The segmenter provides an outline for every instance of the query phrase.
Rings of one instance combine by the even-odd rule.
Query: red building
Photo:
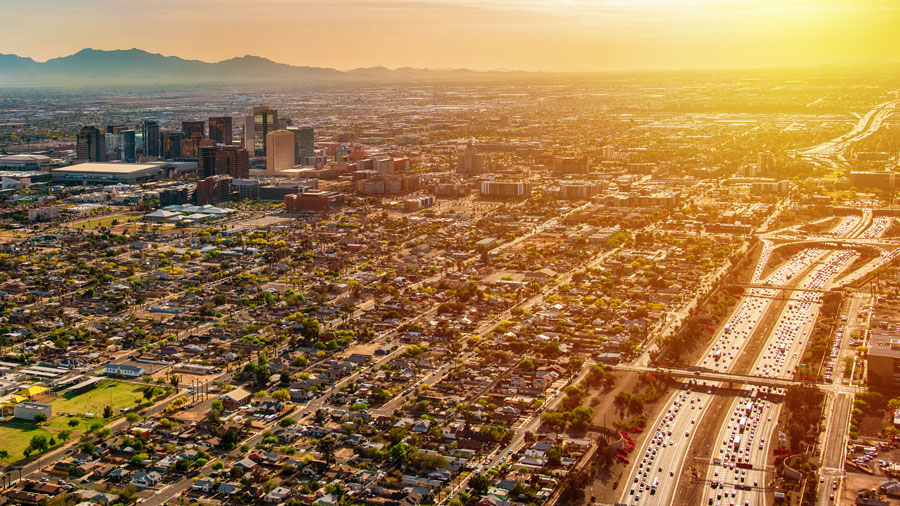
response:
[[[286,195],[284,199],[285,209],[288,212],[318,211],[327,212],[340,205],[340,194],[335,192],[316,190],[310,190],[303,193]]]

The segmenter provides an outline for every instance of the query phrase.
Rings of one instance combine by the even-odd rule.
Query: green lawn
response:
[[[120,409],[127,407],[133,408],[136,406],[135,399],[142,399],[141,385],[112,380],[107,380],[98,384],[96,388],[76,396],[64,395],[50,402],[53,407],[54,417],[61,413],[76,415],[83,415],[90,412],[97,417],[101,417],[105,406],[110,404],[118,415]]]
[[[75,438],[88,431],[91,426],[99,422],[104,425],[110,421],[102,418],[104,407],[111,403],[116,417],[120,414],[120,409],[127,407],[133,408],[138,404],[134,401],[142,399],[141,385],[112,380],[107,380],[98,384],[96,388],[77,396],[65,395],[49,401],[53,409],[53,414],[49,421],[36,428],[32,422],[18,419],[0,423],[0,448],[9,452],[9,457],[4,461],[15,462],[25,457],[22,452],[27,446],[34,435],[55,436],[66,429],[71,432],[71,437]],[[91,413],[93,417],[84,416]]]
[[[12,421],[0,423],[0,449],[6,450],[9,454],[9,457],[2,460],[6,462],[14,462],[23,458],[23,451],[28,445],[32,437],[36,435],[43,435],[49,437],[53,434],[44,428],[35,427],[31,422],[23,420],[13,419]]]
[[[112,223],[115,219],[119,225],[139,220],[142,216],[134,215],[113,215],[81,222],[75,223],[74,226],[78,228],[84,227],[89,228],[107,227],[112,226]]]

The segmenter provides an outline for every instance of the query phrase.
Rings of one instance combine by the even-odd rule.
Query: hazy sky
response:
[[[5,20],[0,35],[0,53],[14,53],[40,60],[71,54],[83,48],[118,49],[134,48],[211,62],[251,53],[285,63],[346,69],[365,66],[466,67],[475,69],[578,70],[762,67],[900,61],[900,0],[0,0],[0,9]]]

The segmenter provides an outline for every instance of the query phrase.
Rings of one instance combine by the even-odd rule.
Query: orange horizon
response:
[[[895,48],[900,46],[900,4],[882,0],[606,0],[339,0],[325,1],[267,0],[252,2],[200,0],[189,5],[175,0],[120,4],[97,0],[80,1],[46,0],[8,5],[2,10],[12,22],[0,36],[0,52],[30,57],[38,61],[69,55],[83,48],[118,49],[134,47],[161,54],[212,62],[250,54],[286,64],[349,69],[364,67],[468,68],[560,72],[592,72],[616,70],[690,70],[802,67],[836,64],[876,64],[897,62]]]

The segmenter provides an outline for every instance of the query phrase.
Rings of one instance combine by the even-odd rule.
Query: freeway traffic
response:
[[[858,254],[850,250],[805,249],[799,252],[765,278],[763,276],[774,248],[771,243],[766,243],[753,275],[753,282],[778,286],[796,283],[802,289],[782,311],[767,338],[765,346],[752,367],[752,375],[771,378],[791,378],[813,327],[822,296],[818,290],[829,286]],[[764,489],[766,457],[778,419],[780,404],[766,398],[770,393],[780,393],[766,387],[747,387],[746,396],[733,401],[725,421],[716,437],[713,465],[708,468],[706,479],[709,484],[704,495],[703,504],[762,504],[761,493]],[[621,496],[621,504],[672,505],[694,435],[719,385],[715,383],[692,381],[685,390],[673,394],[653,425],[654,431],[642,444]],[[720,328],[697,365],[713,371],[725,373],[732,371],[739,356],[744,352],[758,325],[772,308],[780,288],[752,288],[746,293],[728,319]],[[882,223],[871,220],[871,213],[844,217],[828,234],[834,237],[877,237],[883,230]]]

